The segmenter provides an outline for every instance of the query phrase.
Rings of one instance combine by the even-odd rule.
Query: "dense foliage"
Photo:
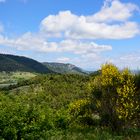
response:
[[[34,139],[69,140],[86,140],[97,139],[106,140],[110,139],[114,140],[129,139],[139,140],[140,136],[140,126],[139,122],[140,104],[140,97],[139,93],[140,89],[140,76],[136,76],[132,74],[126,69],[120,72],[117,67],[111,64],[107,64],[102,66],[101,70],[89,76],[72,74],[59,74],[39,75],[29,80],[20,81],[17,85],[10,86],[5,89],[1,90],[0,99],[0,139],[12,140],[29,139]]]

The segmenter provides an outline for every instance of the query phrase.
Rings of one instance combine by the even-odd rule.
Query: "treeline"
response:
[[[115,66],[111,64],[106,64],[102,66],[101,70],[89,76],[70,74],[60,75],[62,74],[41,75],[22,83],[19,83],[19,87],[13,87],[5,91],[1,91],[0,98],[0,133],[1,139],[20,139],[63,139],[61,140],[70,139],[68,140],[102,139],[106,140],[111,139],[130,139],[139,140],[140,136],[140,93],[140,75],[134,75],[127,69],[121,71]]]

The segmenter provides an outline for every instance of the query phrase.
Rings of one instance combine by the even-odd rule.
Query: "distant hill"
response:
[[[7,54],[0,54],[0,72],[3,71],[9,72],[14,71],[24,71],[29,72],[44,73],[55,73],[49,69],[41,63],[37,61],[26,57],[20,56],[11,55]]]
[[[49,69],[57,73],[70,73],[83,74],[87,74],[87,72],[76,66],[71,64],[57,63],[51,62],[53,63],[46,62],[42,63]]]

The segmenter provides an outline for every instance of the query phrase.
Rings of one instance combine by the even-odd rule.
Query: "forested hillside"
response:
[[[57,63],[51,63],[47,62],[41,63],[37,61],[26,57],[20,56],[11,55],[5,54],[0,54],[0,72],[4,71],[7,72],[12,72],[19,71],[28,72],[45,73],[59,73],[64,74],[68,73],[82,74],[86,74],[89,73],[76,66],[71,64]]]
[[[32,59],[26,57],[20,56],[11,55],[5,54],[0,54],[0,72],[4,71],[9,72],[14,71],[12,72],[17,71],[33,72],[40,73],[53,73],[53,71],[52,71],[47,68],[42,64]]]
[[[54,63],[44,62],[43,64],[48,68],[53,71],[59,73],[68,73],[83,74],[87,74],[87,72],[76,66],[71,64],[58,63]]]

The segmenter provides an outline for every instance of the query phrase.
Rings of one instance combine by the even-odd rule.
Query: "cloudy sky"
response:
[[[20,55],[29,57],[37,60],[41,62],[56,62],[71,63],[81,67],[88,70],[94,70],[99,68],[101,64],[108,62],[112,62],[121,68],[126,67],[133,69],[140,69],[140,0],[0,0],[0,53],[4,53]]]

